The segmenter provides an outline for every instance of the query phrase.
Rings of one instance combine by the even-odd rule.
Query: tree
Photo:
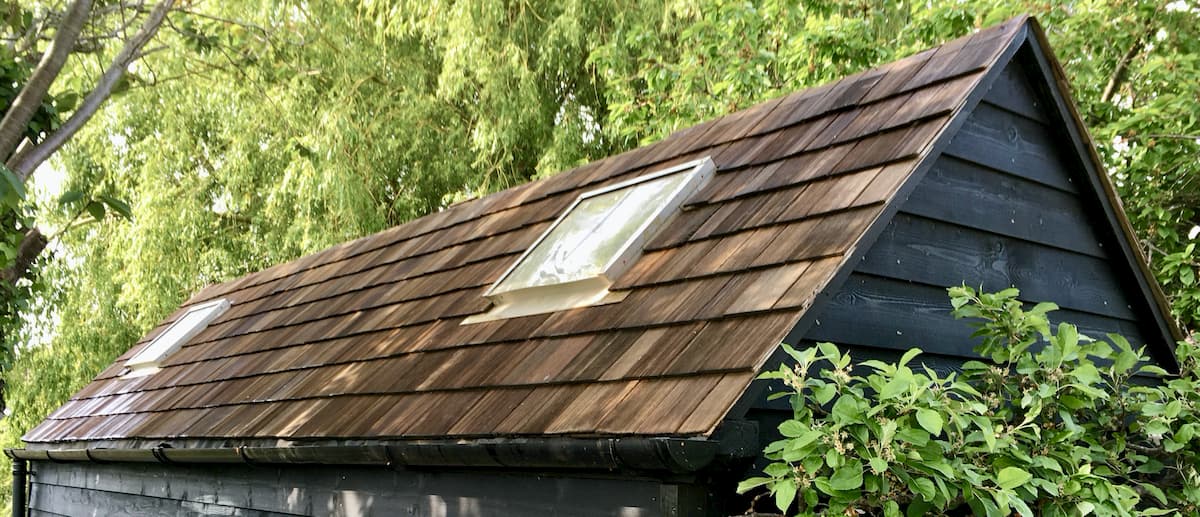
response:
[[[50,90],[79,41],[85,25],[92,14],[92,2],[88,0],[73,0],[61,15],[52,39],[21,89],[9,105],[0,124],[0,158],[4,159],[5,175],[16,177],[8,181],[10,188],[19,191],[19,184],[24,184],[36,169],[69,140],[94,116],[101,105],[112,93],[132,63],[143,56],[144,47],[158,31],[174,1],[163,0],[149,11],[139,29],[125,40],[109,64],[77,107],[64,107],[72,112],[68,119],[55,127],[42,128],[33,138],[28,138],[30,124],[49,96]],[[38,228],[32,227],[25,231],[12,263],[0,272],[0,279],[11,285],[24,276],[32,263],[46,246],[47,239]],[[29,41],[26,52],[37,51],[36,42],[49,24],[43,23],[33,24],[30,19],[29,35],[22,37]],[[107,6],[132,17],[138,7],[119,4]],[[106,16],[97,14],[94,24],[101,22]],[[129,8],[134,13],[123,13]]]
[[[0,57],[7,75],[20,87],[6,92],[6,107],[0,122],[0,208],[5,256],[0,268],[0,343],[0,376],[7,372],[14,350],[13,330],[19,323],[19,315],[34,294],[35,279],[30,279],[31,268],[48,243],[48,238],[24,211],[24,185],[36,169],[76,134],[97,112],[125,76],[128,67],[144,55],[146,45],[157,32],[172,5],[173,0],[163,0],[147,12],[135,33],[126,36],[125,30],[137,20],[142,4],[106,3],[95,9],[91,0],[73,0],[59,13],[42,6],[25,7],[6,3],[0,5],[8,13],[3,38],[7,43]],[[121,42],[109,64],[78,103],[79,92],[73,91],[51,92],[72,55],[80,52],[101,54],[109,38]],[[103,203],[121,212],[127,212],[125,203],[112,196],[87,200],[91,214],[103,214]],[[71,113],[64,121],[59,117],[66,112]],[[0,396],[0,412],[6,408]],[[120,17],[120,24],[110,28]],[[6,384],[0,379],[0,390]]]

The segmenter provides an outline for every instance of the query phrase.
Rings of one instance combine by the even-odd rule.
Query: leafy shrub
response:
[[[1176,350],[1182,372],[1170,376],[1117,334],[1098,341],[1079,334],[1074,326],[1063,322],[1052,330],[1046,314],[1058,307],[1047,302],[1024,310],[1015,288],[988,295],[965,286],[949,289],[955,317],[972,319],[982,343],[976,350],[991,362],[968,361],[960,372],[942,376],[915,363],[920,351],[910,349],[895,365],[873,360],[854,364],[849,354],[826,342],[800,351],[783,345],[795,363],[763,374],[761,378],[782,380],[795,414],[778,427],[783,438],[767,446],[765,476],[742,481],[738,491],[766,490],[780,509],[803,515],[916,515],[971,512],[978,515],[1196,515],[1200,501],[1197,368],[1200,355],[1193,343],[1179,343]]]

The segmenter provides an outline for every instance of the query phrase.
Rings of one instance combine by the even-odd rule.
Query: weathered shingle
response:
[[[1016,19],[885,66],[778,99],[675,133],[662,141],[543,180],[455,206],[404,225],[201,291],[24,438],[31,443],[137,439],[387,439],[548,435],[705,435],[712,432],[764,363],[879,216],[1024,21]],[[718,167],[715,176],[647,246],[645,254],[614,285],[629,295],[619,303],[468,325],[461,320],[490,308],[482,294],[581,192],[709,155]],[[164,362],[162,370],[145,378],[119,379],[123,363],[192,304],[224,297],[233,307]]]

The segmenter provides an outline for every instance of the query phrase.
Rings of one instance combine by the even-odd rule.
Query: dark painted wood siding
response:
[[[1064,136],[1042,111],[1043,101],[1022,71],[1019,60],[1009,65],[867,253],[840,290],[834,293],[805,338],[854,346],[862,357],[893,357],[912,346],[925,349],[927,361],[945,371],[972,354],[971,328],[951,317],[945,287],[963,283],[993,291],[1016,285],[1026,301],[1053,301],[1062,308],[1051,319],[1074,322],[1086,334],[1098,337],[1116,331],[1138,345],[1156,336],[1151,317],[1128,270],[1119,262],[1116,240],[1095,203]]]
[[[1101,337],[1110,332],[1121,333],[1136,346],[1158,338],[1154,317],[1120,254],[1114,231],[1108,224],[1059,123],[1048,115],[1051,105],[1027,78],[1019,58],[1009,64],[839,289],[831,292],[799,347],[824,340],[848,346],[856,360],[894,360],[912,346],[923,349],[920,361],[935,371],[947,373],[974,356],[971,326],[953,319],[946,288],[964,283],[991,291],[1017,286],[1026,302],[1053,301],[1061,307],[1050,320],[1074,322],[1084,334]],[[785,399],[767,402],[764,396],[747,402],[746,418],[757,422],[763,445],[778,438],[777,426],[791,412]],[[782,388],[777,382],[762,385],[767,394]],[[1167,350],[1166,343],[1155,343],[1146,350]]]
[[[379,468],[300,466],[196,465],[52,463],[33,463],[31,515],[243,515],[266,516],[299,515],[376,516],[614,516],[697,515],[680,506],[680,487],[650,480],[561,477],[524,474],[417,471],[395,471]]]

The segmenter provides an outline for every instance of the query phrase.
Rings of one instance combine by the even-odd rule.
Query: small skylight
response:
[[[192,307],[142,349],[125,363],[126,370],[121,377],[126,378],[139,377],[151,374],[158,370],[162,361],[177,350],[190,339],[203,330],[207,325],[230,307],[230,303],[225,299],[218,299]]]
[[[617,277],[637,260],[645,243],[675,213],[687,198],[705,184],[716,168],[710,158],[704,158],[620,183],[583,193],[484,295],[493,302],[492,310],[467,319],[464,323],[469,323],[550,312],[571,308],[621,301],[627,293],[608,290]]]

